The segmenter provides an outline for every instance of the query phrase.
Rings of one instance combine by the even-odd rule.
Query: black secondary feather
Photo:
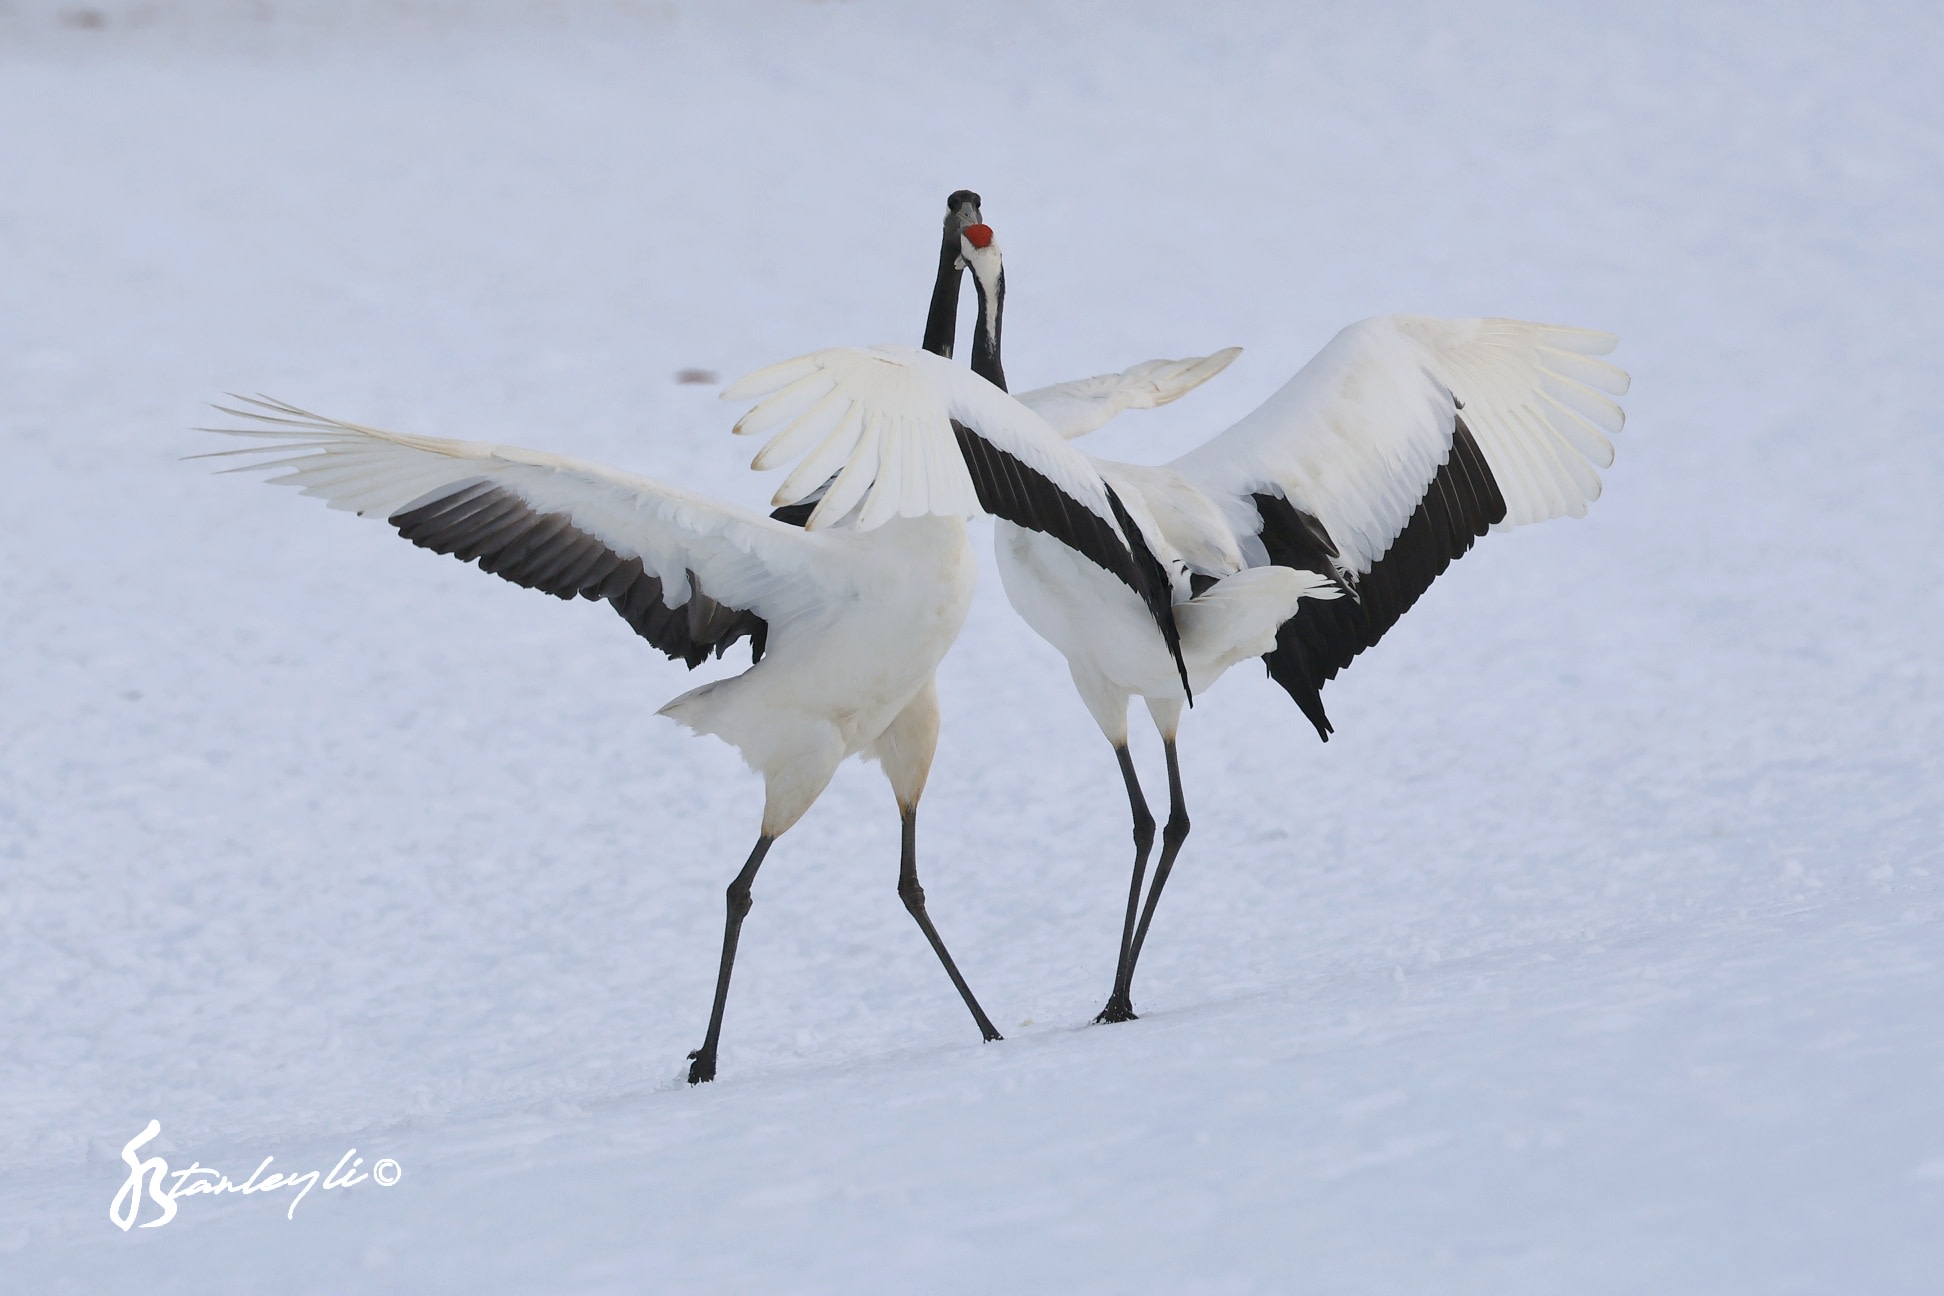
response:
[[[695,572],[689,571],[690,598],[678,609],[665,602],[662,580],[644,569],[641,559],[619,555],[600,538],[578,528],[566,514],[539,512],[513,491],[489,481],[475,480],[392,516],[389,520],[413,544],[465,560],[516,584],[567,599],[606,600],[636,632],[662,652],[692,669],[712,655],[720,658],[738,639],[749,637],[753,661],[760,661],[767,643],[767,622],[752,611],[731,607],[708,596]]]
[[[1504,497],[1463,417],[1456,418],[1450,453],[1431,478],[1411,519],[1371,570],[1347,584],[1353,597],[1309,602],[1278,631],[1276,648],[1264,658],[1270,676],[1288,692],[1325,742],[1333,730],[1321,703],[1320,688],[1389,630],[1439,575],[1507,514]],[[1338,549],[1318,520],[1279,496],[1260,492],[1253,496],[1261,521],[1259,536],[1274,564],[1316,572],[1343,583],[1336,568]]]

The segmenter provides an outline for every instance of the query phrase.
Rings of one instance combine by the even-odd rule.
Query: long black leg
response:
[[[691,1053],[690,1084],[712,1081],[715,1075],[718,1045],[741,924],[752,904],[751,890],[754,878],[775,838],[763,836],[758,840],[745,865],[727,889],[727,917],[714,1002],[706,1037],[701,1048]]]
[[[1128,746],[1121,742],[1115,749],[1128,794],[1133,820],[1133,831],[1136,853],[1112,993],[1106,1005],[1094,1020],[1098,1023],[1116,1023],[1135,1019],[1129,991],[1131,980],[1131,957],[1148,857],[1152,847],[1156,825],[1141,788]]]
[[[1127,981],[1131,999],[1131,980],[1148,932],[1159,898],[1190,828],[1180,777],[1175,742],[1168,740],[1164,742],[1170,789],[1170,815],[1162,832],[1163,848],[1134,939],[1128,962]]]
[[[926,911],[924,891],[919,881],[916,868],[915,827],[916,807],[902,809],[902,847],[898,893],[933,948],[948,975],[960,994],[987,1042],[1002,1040],[1002,1036],[992,1024],[959,971]]]

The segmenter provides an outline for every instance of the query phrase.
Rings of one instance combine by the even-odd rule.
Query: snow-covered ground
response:
[[[8,2],[0,28],[0,1291],[1931,1292],[1944,1276],[1944,432],[1933,390],[1944,317],[1944,22],[1931,7],[1156,5],[109,3]],[[942,679],[947,727],[920,826],[930,908],[1007,1041],[984,1047],[895,894],[896,819],[879,773],[854,764],[770,858],[746,929],[716,1085],[678,1081],[705,1024],[726,884],[752,838],[761,793],[732,751],[653,717],[691,678],[594,604],[560,605],[405,546],[386,530],[191,461],[210,398],[257,389],[366,423],[563,449],[753,503],[767,496],[711,387],[674,382],[690,366],[728,375],[832,342],[917,341],[944,194],[976,187],[1009,255],[1008,368],[1020,386],[1241,343],[1235,368],[1180,405],[1109,428],[1095,448],[1126,458],[1171,454],[1251,408],[1345,321],[1389,310],[1502,314],[1612,328],[1636,383],[1608,494],[1588,518],[1490,538],[1325,695],[1340,732],[1327,748],[1260,673],[1241,668],[1194,709],[1182,747],[1195,828],[1141,968],[1139,1024],[1089,1027],[1110,982],[1129,847],[1114,764],[1051,651],[1016,622],[991,578]],[[188,1199],[165,1229],[114,1229],[121,1146],[155,1117],[172,1166],[329,1168],[347,1148],[403,1166],[399,1183],[311,1194]]]

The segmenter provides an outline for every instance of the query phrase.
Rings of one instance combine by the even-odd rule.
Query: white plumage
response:
[[[655,647],[691,666],[748,638],[751,668],[675,697],[661,713],[734,745],[765,781],[760,839],[729,889],[723,952],[708,1033],[692,1059],[690,1082],[713,1079],[730,974],[753,880],[772,842],[800,819],[847,756],[879,760],[899,805],[903,834],[898,890],[987,1040],[1000,1038],[953,962],[927,913],[916,870],[915,817],[939,732],[934,670],[962,627],[976,580],[964,519],[986,508],[1033,517],[1126,581],[1137,578],[1128,544],[1091,463],[1030,412],[937,355],[900,347],[830,350],[768,368],[730,387],[730,399],[766,397],[737,430],[777,429],[766,460],[804,459],[784,504],[831,480],[807,527],[710,500],[603,465],[512,447],[386,432],[258,398],[226,411],[245,425],[213,430],[253,441],[230,454],[331,506],[386,520],[414,543],[559,597],[604,600]],[[949,199],[932,317],[949,322],[958,287],[960,230],[977,221],[977,195],[961,190]],[[964,417],[990,425],[984,437],[961,443],[952,421]]]
[[[1156,408],[1170,403],[1224,370],[1241,352],[1241,347],[1230,347],[1210,355],[1180,360],[1152,359],[1126,371],[1056,384],[1015,394],[1017,400],[1039,415],[1063,436],[1070,439],[1099,428],[1118,414],[1128,410]]]
[[[1086,508],[1110,528],[1116,525],[1100,476],[1086,455],[1070,446],[1042,417],[977,374],[916,347],[876,346],[825,350],[760,370],[731,384],[721,395],[727,401],[761,400],[733,429],[740,435],[772,434],[751,464],[761,470],[800,460],[773,496],[778,507],[802,502],[829,484],[805,525],[813,530],[838,522],[867,531],[894,517],[978,515],[982,508],[953,423],[973,429],[983,441],[1046,478],[1062,495]]]
[[[1614,398],[1627,390],[1627,374],[1599,358],[1618,342],[1610,333],[1500,319],[1449,320],[1418,316],[1387,316],[1348,325],[1276,393],[1238,423],[1171,463],[1184,478],[1223,507],[1237,536],[1252,534],[1253,526],[1238,502],[1257,489],[1271,488],[1320,520],[1352,571],[1365,572],[1383,555],[1419,505],[1424,489],[1451,446],[1458,403],[1507,504],[1499,530],[1567,514],[1580,517],[1602,490],[1597,470],[1611,465],[1614,451],[1607,437],[1620,431],[1625,417]]]
[[[1164,466],[1090,461],[1148,531],[1151,547],[1180,563],[1187,584],[1275,564],[1264,537],[1261,495],[1285,501],[1319,525],[1327,559],[1306,570],[1337,580],[1353,602],[1421,507],[1451,454],[1460,418],[1476,443],[1504,504],[1485,520],[1496,530],[1561,515],[1581,516],[1601,489],[1596,468],[1612,463],[1611,434],[1624,423],[1614,396],[1626,391],[1625,372],[1596,358],[1616,343],[1608,333],[1504,320],[1448,320],[1396,315],[1349,325],[1276,394],[1235,425]],[[1135,624],[1127,618],[1048,618],[1048,603],[1078,602],[1096,612],[1103,589],[1088,593],[1061,577],[1062,562],[1037,536],[1000,523],[999,566],[1009,597],[1030,623],[1066,655],[1084,694],[1104,700],[1093,709],[1111,743],[1125,743],[1125,701],[1136,694],[1161,707],[1163,737],[1173,739],[1165,712],[1185,699],[1154,636],[1144,634],[1146,652],[1101,642]],[[1423,578],[1406,592],[1406,603],[1471,542],[1468,534],[1427,538],[1439,550],[1408,576]],[[1460,521],[1488,505],[1462,499],[1447,508]],[[1389,627],[1387,622],[1342,650],[1362,651]],[[1344,609],[1318,609],[1303,616],[1348,615]],[[1292,598],[1282,621],[1297,614]]]
[[[256,443],[231,453],[331,506],[385,519],[415,543],[556,596],[606,600],[644,639],[691,666],[748,638],[752,667],[672,699],[662,713],[735,745],[766,783],[761,836],[731,888],[714,1008],[690,1081],[711,1079],[741,920],[768,846],[800,818],[847,756],[881,761],[904,822],[899,891],[987,1039],[999,1038],[931,924],[915,869],[915,817],[939,731],[934,671],[963,625],[975,578],[963,520],[992,513],[1008,595],[1029,623],[1067,656],[1077,688],[1118,754],[1135,814],[1137,853],[1115,990],[1103,1019],[1131,1017],[1130,980],[1159,895],[1188,827],[1174,743],[1183,704],[1241,660],[1260,655],[1325,736],[1320,684],[1381,635],[1433,577],[1486,529],[1585,512],[1620,426],[1625,374],[1597,358],[1614,344],[1607,334],[1506,321],[1389,317],[1351,326],[1255,413],[1168,466],[1093,460],[1067,443],[1125,410],[1167,404],[1224,369],[1237,349],[1006,395],[999,352],[1004,286],[999,250],[978,218],[978,196],[962,190],[949,200],[925,350],[888,346],[828,349],[763,369],[731,385],[724,398],[757,401],[734,430],[768,437],[753,466],[792,466],[767,517],[599,465],[512,447],[383,432],[263,399],[230,411],[249,426],[215,429]],[[1135,924],[1153,826],[1126,748],[1126,703],[1142,695],[1166,742],[1172,807],[1153,886]],[[948,362],[959,265],[972,267],[981,298],[972,373]]]
[[[1616,345],[1610,333],[1508,320],[1392,316],[1362,321],[1343,330],[1279,391],[1238,423],[1168,465],[1142,466],[1095,459],[1091,463],[1135,522],[1144,545],[1168,566],[1182,671],[1171,670],[1170,647],[1128,591],[1084,568],[1042,535],[1000,519],[996,526],[998,565],[1010,601],[1030,625],[1065,655],[1078,692],[1117,753],[1135,821],[1136,857],[1114,989],[1101,1020],[1131,1018],[1131,979],[1158,900],[1189,827],[1174,744],[1184,703],[1242,660],[1259,655],[1325,739],[1331,730],[1319,696],[1324,683],[1390,627],[1437,575],[1487,530],[1582,513],[1601,491],[1598,470],[1610,465],[1628,376],[1599,358]],[[1170,813],[1151,890],[1140,900],[1154,826],[1127,750],[1127,704],[1142,696],[1164,740],[1170,784]],[[973,365],[1003,384],[995,314],[983,315]],[[1002,261],[996,245],[966,256],[978,280],[1003,301]],[[1220,368],[1205,362],[1178,362],[1179,395]]]
[[[800,819],[847,756],[878,759],[891,783],[905,827],[899,889],[987,1039],[1000,1037],[955,967],[925,912],[915,867],[915,816],[938,735],[935,668],[960,631],[977,573],[961,516],[901,517],[880,528],[807,530],[595,464],[509,447],[405,435],[319,417],[274,401],[232,411],[256,425],[215,430],[256,439],[249,467],[276,470],[273,480],[346,509],[388,520],[409,539],[557,596],[606,599],[654,646],[693,665],[746,634],[753,643],[750,669],[677,696],[661,713],[733,744],[764,779],[765,799],[759,842],[730,890],[725,950],[708,1037],[691,1062],[691,1082],[712,1079],[734,948],[755,873],[772,842]]]
[[[272,471],[271,484],[288,485],[337,509],[388,519],[465,482],[485,482],[503,486],[540,513],[561,515],[624,557],[636,557],[662,581],[671,608],[687,603],[691,572],[721,601],[761,612],[774,627],[815,613],[830,596],[849,587],[841,539],[825,545],[764,516],[602,465],[518,447],[397,433],[320,416],[282,402],[256,399],[249,409],[224,409],[255,424],[213,430],[260,444],[218,454],[252,459],[234,471]]]
[[[760,618],[766,627],[762,658],[742,674],[681,695],[663,713],[734,744],[767,782],[762,835],[778,837],[797,821],[844,758],[866,752],[907,706],[928,707],[931,674],[963,622],[974,579],[959,518],[924,517],[883,536],[847,529],[811,532],[598,464],[512,447],[395,433],[317,416],[276,401],[232,412],[258,425],[215,430],[260,442],[238,453],[255,457],[244,469],[274,471],[271,480],[362,515],[394,520],[482,485],[505,509],[510,496],[534,519],[484,517],[486,502],[453,521],[431,547],[502,566],[520,556],[545,519],[560,519],[592,542],[569,540],[552,581],[544,571],[515,571],[508,577],[554,591],[603,598],[598,551],[623,565],[636,560],[671,612],[705,601]],[[906,762],[885,769],[903,801],[915,803],[930,753],[913,751]],[[559,535],[542,535],[541,543],[563,548]]]

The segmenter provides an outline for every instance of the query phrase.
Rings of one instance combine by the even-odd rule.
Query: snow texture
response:
[[[1003,4],[441,4],[0,2],[0,1223],[0,1291],[1932,1293],[1944,1268],[1944,441],[1932,392],[1944,319],[1944,18],[1934,6]],[[355,421],[585,456],[750,505],[769,496],[708,382],[822,346],[918,340],[945,194],[973,186],[1008,250],[1008,360],[1022,388],[1241,343],[1241,360],[1190,398],[1096,433],[1097,453],[1158,462],[1241,416],[1350,320],[1388,311],[1506,315],[1614,330],[1635,383],[1605,496],[1586,517],[1488,537],[1326,693],[1339,733],[1327,747],[1259,671],[1238,668],[1187,717],[1181,753],[1195,826],[1140,968],[1138,1024],[1087,1026],[1108,991],[1131,850],[1115,767],[1054,653],[1017,623],[991,576],[940,681],[946,729],[919,825],[929,908],[1007,1041],[984,1046],[896,895],[897,819],[879,773],[854,763],[770,857],[755,891],[714,1086],[679,1082],[706,1023],[726,884],[753,840],[761,791],[730,750],[653,716],[691,677],[594,604],[562,605],[407,546],[383,529],[194,461],[209,399],[259,390]],[[187,1198],[169,1227],[120,1233],[107,1219],[124,1143],[154,1117],[173,1167],[394,1157],[403,1179],[310,1196]],[[1136,743],[1151,796],[1164,787],[1152,740]]]

